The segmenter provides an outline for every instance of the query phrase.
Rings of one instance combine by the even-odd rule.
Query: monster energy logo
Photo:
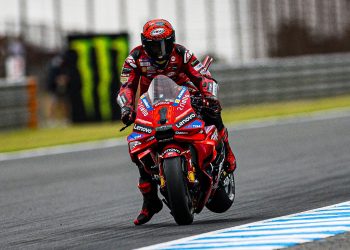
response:
[[[75,36],[71,36],[68,38],[69,42],[69,49],[75,52],[77,56],[76,66],[79,72],[81,81],[81,88],[80,93],[85,111],[87,120],[91,120],[99,114],[101,120],[111,120],[112,116],[112,104],[118,86],[114,86],[115,84],[119,85],[118,82],[113,82],[113,74],[119,75],[122,69],[124,61],[128,54],[128,38],[126,34],[121,35],[97,35]],[[113,94],[112,89],[116,89]]]

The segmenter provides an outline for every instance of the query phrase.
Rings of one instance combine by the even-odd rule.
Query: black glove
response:
[[[215,96],[209,97],[208,96],[204,98],[203,103],[202,114],[208,118],[213,119],[218,119],[221,115],[221,111],[222,109],[219,101]]]
[[[121,118],[122,122],[126,125],[129,125],[134,122],[135,118],[136,118],[136,114],[134,110],[131,107],[125,106],[121,108]]]

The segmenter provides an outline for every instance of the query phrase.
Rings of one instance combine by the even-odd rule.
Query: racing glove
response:
[[[130,125],[131,124],[135,121],[136,115],[135,111],[130,107],[126,106],[125,106],[121,108],[121,118],[122,122],[126,125]]]

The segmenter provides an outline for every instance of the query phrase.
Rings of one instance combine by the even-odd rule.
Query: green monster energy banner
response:
[[[116,103],[116,95],[119,88],[119,76],[125,59],[128,55],[129,48],[128,43],[128,34],[92,34],[90,35],[72,35],[68,36],[68,59],[70,83],[71,117],[73,122],[100,121],[106,121],[119,119],[120,113]]]

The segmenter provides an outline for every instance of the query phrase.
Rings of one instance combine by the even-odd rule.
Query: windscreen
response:
[[[149,97],[152,104],[153,105],[159,102],[167,101],[174,102],[182,87],[176,84],[173,80],[166,76],[163,75],[159,75],[153,79],[150,85],[147,93]]]

